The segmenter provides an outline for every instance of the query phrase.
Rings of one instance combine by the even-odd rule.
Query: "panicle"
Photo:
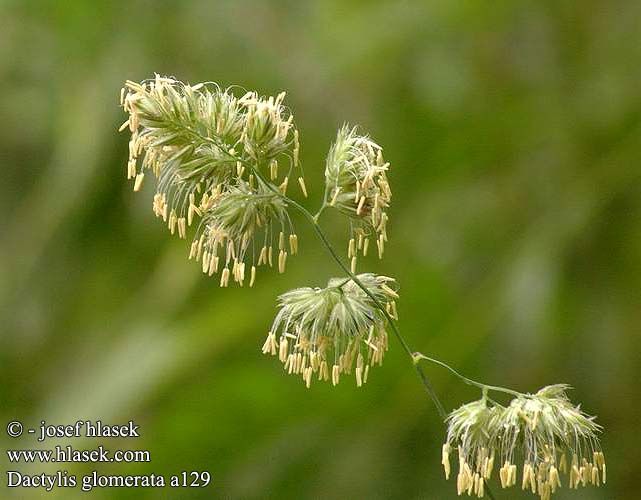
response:
[[[246,274],[250,284],[254,283],[257,265],[272,263],[272,243],[278,233],[288,232],[292,243],[291,254],[295,253],[298,245],[284,202],[271,189],[286,189],[289,171],[281,170],[286,174],[283,181],[278,180],[278,162],[290,160],[290,170],[299,154],[298,133],[293,124],[293,117],[283,106],[284,92],[275,97],[260,97],[253,91],[238,99],[230,90],[222,90],[214,83],[203,83],[192,86],[174,79],[157,75],[152,79],[139,83],[127,81],[121,95],[121,104],[130,117],[121,128],[131,131],[127,177],[134,180],[134,191],[140,191],[147,169],[156,177],[156,192],[153,199],[153,212],[168,225],[170,233],[186,239],[189,227],[196,222],[197,227],[189,256],[202,262],[202,271],[210,275],[222,270],[220,286],[228,286],[230,278],[242,285]],[[288,252],[281,248],[278,256],[279,271],[284,272]],[[269,171],[269,181],[257,174],[263,169]],[[306,188],[301,175],[298,182],[306,194]],[[255,237],[260,233],[261,241],[256,243]]]
[[[387,238],[387,226],[388,216],[386,212],[391,200],[391,191],[386,175],[389,165],[383,158],[382,148],[367,136],[359,135],[357,128],[346,124],[340,128],[327,156],[325,172],[326,191],[329,204],[350,217],[355,228],[355,235],[362,242],[356,250],[366,254],[370,236],[376,240],[379,258],[382,256]]]
[[[521,461],[521,488],[548,500],[562,485],[561,474],[567,475],[569,488],[590,485],[598,486],[606,481],[605,459],[601,450],[598,438],[600,427],[594,420],[572,404],[566,395],[567,385],[551,385],[543,388],[535,394],[524,394],[517,397],[506,407],[485,398],[464,405],[452,412],[447,419],[448,432],[442,455],[442,461],[447,479],[450,474],[449,456],[452,449],[457,448],[459,468],[457,479],[457,493],[484,497],[484,483],[491,478],[495,460],[498,460],[501,486],[507,488],[517,484],[517,461]]]
[[[288,374],[301,375],[308,388],[314,376],[323,381],[331,381],[333,385],[337,385],[342,374],[351,374],[353,370],[358,387],[367,382],[370,366],[382,363],[384,355],[388,348],[388,336],[385,319],[370,297],[351,279],[331,278],[325,288],[299,288],[279,296],[279,310],[265,343],[271,347],[262,351],[278,356]],[[388,277],[371,274],[359,274],[358,278],[372,295],[384,305],[392,304],[398,296],[392,288],[394,280]]]

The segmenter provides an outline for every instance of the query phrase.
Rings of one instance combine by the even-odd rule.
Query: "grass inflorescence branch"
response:
[[[204,275],[218,275],[220,287],[254,285],[258,269],[275,267],[285,273],[288,258],[299,252],[299,242],[289,211],[297,211],[307,221],[344,276],[330,278],[325,287],[300,287],[279,296],[277,313],[261,350],[280,359],[286,372],[300,377],[309,389],[313,379],[338,384],[342,377],[353,373],[358,387],[367,383],[371,366],[382,365],[391,332],[408,356],[422,384],[448,429],[441,458],[446,478],[451,474],[450,454],[457,449],[458,462],[457,493],[494,498],[488,485],[497,461],[499,481],[503,489],[517,484],[517,462],[522,462],[521,487],[547,500],[562,485],[561,475],[567,475],[569,488],[605,483],[607,475],[604,456],[599,443],[600,426],[567,399],[567,385],[551,385],[531,394],[476,381],[464,376],[445,362],[412,350],[397,326],[396,302],[399,298],[395,278],[356,271],[360,260],[375,252],[382,259],[388,239],[388,213],[392,193],[387,175],[391,164],[384,159],[382,147],[355,127],[342,125],[326,157],[322,204],[315,214],[287,195],[290,178],[297,177],[295,182],[306,199],[308,192],[300,159],[299,131],[290,110],[284,106],[285,92],[269,98],[250,91],[239,97],[214,83],[190,85],[160,75],[140,83],[127,81],[121,93],[121,104],[129,116],[120,128],[130,130],[128,173],[135,191],[141,190],[148,171],[156,178],[152,211],[180,238],[192,237],[188,257],[200,263]],[[444,368],[463,382],[481,390],[481,398],[447,413],[423,368],[422,361]],[[318,219],[328,210],[334,210],[343,216],[349,229],[346,259],[342,258],[321,227]],[[489,397],[489,393],[501,393],[513,399],[505,406]]]

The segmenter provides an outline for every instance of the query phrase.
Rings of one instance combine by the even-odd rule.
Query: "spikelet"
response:
[[[594,421],[593,417],[588,416],[570,402],[566,395],[568,387],[564,385],[552,385],[544,388],[534,394],[524,394],[516,398],[506,407],[483,399],[466,404],[453,411],[447,418],[448,434],[443,450],[442,461],[447,478],[450,470],[449,454],[452,449],[458,448],[459,461],[458,490],[482,496],[480,482],[490,480],[496,456],[503,464],[498,472],[502,488],[514,486],[517,481],[517,457],[523,457],[521,488],[548,500],[562,485],[561,474],[568,474],[569,488],[590,485],[598,486],[605,475],[605,460],[599,444],[598,435],[600,428]],[[568,469],[565,456],[572,456],[572,466]]]
[[[256,264],[253,252],[256,237],[260,236],[258,265],[272,261],[271,239],[274,227],[289,228],[291,256],[297,252],[298,240],[294,233],[284,200],[274,192],[280,184],[268,184],[278,179],[278,163],[298,155],[298,133],[293,124],[293,117],[283,105],[284,92],[275,97],[261,97],[253,91],[238,99],[230,90],[222,90],[215,84],[200,84],[192,86],[173,79],[156,75],[154,79],[139,83],[127,81],[121,93],[121,104],[130,117],[120,128],[131,132],[127,177],[134,180],[134,192],[142,189],[146,170],[151,170],[156,178],[156,191],[153,202],[153,212],[166,223],[171,233],[186,239],[189,227],[196,226],[195,235],[190,247],[189,258],[202,262],[203,272],[211,276],[222,269],[221,286],[227,286],[230,279],[242,285],[245,280],[245,268],[251,287],[256,279]],[[271,177],[268,182],[257,174],[264,164],[269,165]],[[284,272],[287,254],[280,254],[279,271]],[[298,181],[306,194],[306,189],[302,176]],[[287,186],[286,176],[279,186]]]
[[[338,384],[342,374],[350,374],[354,371],[357,387],[366,383],[370,365],[382,363],[383,357],[388,348],[388,338],[385,319],[372,300],[352,280],[332,278],[326,288],[299,288],[279,296],[279,311],[271,328],[268,339],[279,333],[279,358],[288,373],[301,375],[308,388],[313,374],[320,380],[329,380],[329,367],[331,363],[331,379],[333,386]],[[390,286],[394,280],[388,277],[362,273],[358,278],[378,301],[384,304],[398,296]]]
[[[225,268],[231,266],[232,271],[231,275],[234,282],[243,285],[248,271],[249,285],[253,286],[256,278],[257,266],[267,263],[272,247],[269,242],[269,236],[274,233],[274,226],[284,227],[290,223],[287,214],[287,206],[283,198],[259,184],[256,189],[251,189],[248,183],[241,183],[216,198],[207,210],[203,210],[202,221],[193,240],[191,254],[199,259],[198,248],[202,247],[203,251],[223,260]],[[287,253],[281,250],[279,254],[279,272],[284,272]],[[289,238],[297,248],[297,236],[290,233]],[[252,249],[264,245],[256,257]],[[281,231],[281,241],[286,238]],[[257,264],[253,261],[257,257]]]

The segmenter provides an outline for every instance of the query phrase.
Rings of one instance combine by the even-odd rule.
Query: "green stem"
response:
[[[319,209],[313,217],[315,222],[318,223],[318,221],[321,215],[328,206],[327,201],[328,192],[328,188],[326,186],[325,190],[322,203]]]
[[[318,223],[320,216],[328,206],[325,201],[324,201],[319,210],[313,216],[315,223]]]
[[[343,285],[344,286],[351,281],[352,281],[351,278],[346,278],[340,283],[335,287],[341,289],[342,289]]]
[[[448,370],[463,381],[465,383],[480,388],[483,392],[484,397],[486,397],[488,391],[500,392],[519,397],[523,396],[522,393],[507,388],[485,384],[466,377],[444,362],[427,356],[419,352],[413,353],[413,358],[416,364],[421,360],[429,361]]]

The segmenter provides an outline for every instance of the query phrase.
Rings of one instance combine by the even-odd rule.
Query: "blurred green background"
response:
[[[641,3],[635,0],[486,2],[412,1],[49,1],[0,1],[0,375],[1,471],[4,486],[7,467],[30,473],[58,470],[56,466],[9,466],[4,449],[38,447],[30,436],[10,441],[3,429],[7,421],[66,423],[85,418],[141,424],[140,440],[69,442],[78,448],[148,448],[152,463],[68,466],[69,473],[172,474],[185,470],[209,470],[213,484],[204,490],[99,490],[91,498],[455,498],[455,481],[445,482],[439,463],[443,428],[400,347],[394,340],[383,367],[373,370],[366,388],[358,390],[351,379],[334,388],[316,383],[309,391],[298,378],[283,375],[279,362],[259,352],[274,313],[276,295],[296,286],[324,284],[337,270],[302,220],[297,219],[301,254],[289,261],[287,274],[261,273],[255,289],[220,289],[187,259],[188,243],[171,238],[151,210],[152,186],[135,196],[125,178],[128,136],[115,131],[125,117],[117,102],[123,80],[141,80],[159,72],[193,83],[210,80],[271,94],[286,90],[299,127],[312,209],[320,202],[325,154],[338,126],[345,120],[359,124],[384,146],[394,195],[385,260],[368,259],[360,268],[395,276],[401,285],[400,326],[413,348],[448,361],[469,376],[531,392],[548,383],[567,382],[576,387],[571,396],[606,427],[603,444],[608,461],[608,486],[558,494],[558,499],[637,499],[640,466],[641,186]],[[478,395],[438,368],[427,368],[448,410]],[[1,498],[74,498],[86,496],[77,489],[49,492],[2,489]],[[322,222],[341,249],[345,246],[345,228],[330,217]],[[496,498],[528,498],[517,491],[499,492]]]

